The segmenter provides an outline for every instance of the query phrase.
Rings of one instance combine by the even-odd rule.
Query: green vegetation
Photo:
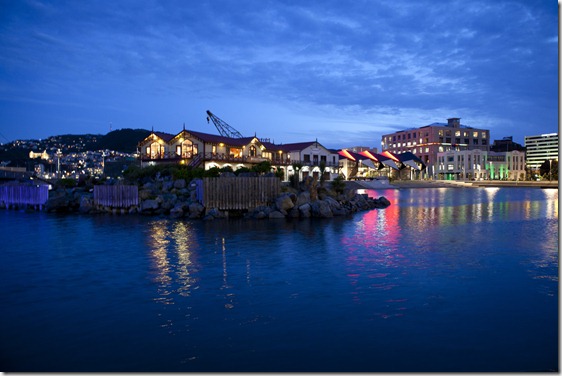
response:
[[[541,164],[540,169],[540,174],[542,178],[542,180],[551,180],[555,181],[558,180],[558,161],[556,160],[546,160]]]
[[[331,188],[336,192],[339,193],[343,193],[344,190],[346,185],[345,184],[345,178],[342,176],[344,175],[339,175],[334,179],[333,180],[331,184]]]

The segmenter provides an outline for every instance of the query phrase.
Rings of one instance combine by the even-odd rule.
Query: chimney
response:
[[[448,121],[448,126],[451,127],[456,128],[460,128],[460,118],[449,118]]]

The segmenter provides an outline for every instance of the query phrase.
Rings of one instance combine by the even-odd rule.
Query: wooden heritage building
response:
[[[269,161],[273,168],[280,169],[284,172],[284,180],[288,180],[289,176],[298,173],[300,179],[310,176],[320,177],[321,166],[324,166],[325,177],[329,180],[338,175],[340,166],[338,152],[326,148],[317,141],[286,144],[276,144],[253,137],[229,137],[188,130],[184,129],[176,135],[160,132],[153,132],[139,143],[141,166],[169,163],[175,163],[208,169],[215,167],[221,168],[229,166],[235,171],[243,167],[250,168],[254,165],[264,161]],[[293,171],[293,165],[301,168],[297,171]]]

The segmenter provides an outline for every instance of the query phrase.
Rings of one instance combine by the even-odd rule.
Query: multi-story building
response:
[[[504,152],[490,152],[479,150],[450,150],[438,153],[437,160],[437,178],[447,180],[482,180],[486,179],[497,180],[525,180],[525,152],[516,150]]]
[[[552,133],[548,134],[544,134],[532,136],[525,136],[526,160],[527,168],[534,172],[537,172],[542,164],[546,161],[558,160],[559,149],[558,140],[558,133]]]
[[[525,152],[514,150],[515,151],[497,152],[488,152],[486,160],[486,169],[488,172],[488,178],[492,180],[525,180]]]
[[[390,134],[383,135],[381,144],[383,152],[386,151],[396,154],[407,152],[411,152],[422,160],[427,167],[423,172],[423,177],[427,177],[436,178],[439,172],[438,167],[437,154],[449,151],[475,150],[489,151],[489,141],[490,139],[489,130],[475,128],[460,124],[460,118],[449,118],[447,123],[433,123],[429,125],[418,128],[412,128],[400,131]]]

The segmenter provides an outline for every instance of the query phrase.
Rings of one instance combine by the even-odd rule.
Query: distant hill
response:
[[[151,132],[147,130],[139,129],[121,129],[110,132],[105,135],[86,134],[74,135],[69,134],[54,136],[41,140],[34,140],[16,141],[2,145],[0,143],[0,162],[10,162],[7,166],[14,167],[19,167],[26,166],[29,170],[37,161],[29,158],[29,151],[41,152],[45,150],[49,152],[59,150],[64,153],[104,150],[110,150],[128,153],[134,153],[137,149],[138,143],[147,137]]]
[[[134,153],[137,149],[138,143],[148,136],[151,132],[147,130],[139,129],[130,129],[122,129],[109,132],[99,140],[96,146],[97,149],[106,149],[129,153]]]

